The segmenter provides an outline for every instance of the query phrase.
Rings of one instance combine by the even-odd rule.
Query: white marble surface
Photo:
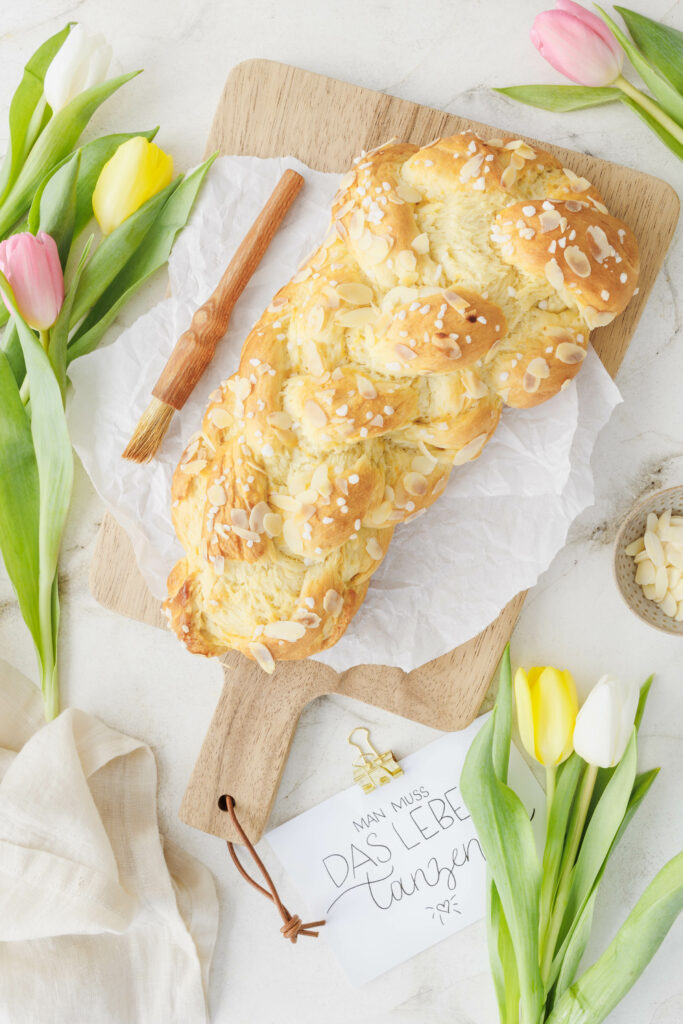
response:
[[[108,103],[95,122],[99,132],[162,124],[158,139],[184,168],[198,160],[225,76],[236,62],[258,56],[284,61],[589,152],[658,175],[682,191],[682,165],[624,108],[607,108],[559,116],[517,106],[489,90],[495,85],[558,79],[529,45],[528,29],[543,0],[425,0],[418,6],[405,0],[338,0],[315,4],[299,0],[235,0],[231,3],[141,0],[7,0],[0,39],[0,123],[5,125],[8,102],[26,58],[46,36],[73,18],[108,35],[122,69],[145,66],[145,74]],[[210,992],[213,1021],[246,1024],[349,1024],[361,1019],[377,1024],[493,1024],[495,1014],[483,926],[477,924],[358,991],[350,987],[323,942],[303,940],[294,948],[282,941],[273,909],[247,889],[231,868],[223,844],[178,823],[177,806],[219,692],[220,666],[187,655],[171,636],[104,612],[88,594],[87,572],[103,508],[80,471],[61,565],[63,699],[100,715],[108,723],[147,741],[158,756],[162,828],[213,869],[221,898],[221,924]],[[650,877],[681,847],[683,763],[681,736],[682,643],[642,625],[622,604],[611,575],[611,544],[621,518],[641,492],[683,481],[683,428],[680,389],[683,372],[683,245],[680,228],[618,378],[625,400],[602,435],[595,454],[597,502],[571,530],[570,541],[528,597],[512,642],[515,663],[554,661],[572,668],[583,691],[604,670],[639,679],[657,673],[642,733],[641,765],[662,765],[662,774],[615,855],[603,885],[588,959],[606,943]],[[397,752],[406,753],[429,741],[433,731],[343,698],[317,700],[303,715],[272,816],[276,824],[347,784],[349,767],[344,738],[355,723],[370,723]],[[683,1018],[683,924],[679,921],[641,980],[610,1018],[616,1024],[678,1024]],[[32,650],[7,584],[0,585],[0,655],[35,676]],[[638,10],[683,29],[683,4],[670,0],[639,0]],[[163,293],[162,278],[153,283],[121,319],[126,323]],[[298,910],[299,900],[274,865],[274,875],[289,905]]]

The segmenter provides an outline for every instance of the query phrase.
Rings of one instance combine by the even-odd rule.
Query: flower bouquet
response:
[[[51,719],[59,710],[57,639],[59,620],[57,565],[73,482],[73,457],[64,410],[70,362],[94,349],[130,295],[166,261],[176,236],[185,224],[213,157],[187,175],[173,178],[173,160],[152,142],[157,130],[103,136],[79,145],[80,137],[97,108],[139,71],[104,81],[111,53],[102,38],[89,39],[79,26],[71,24],[45,42],[31,57],[10,106],[8,146],[0,177],[0,322],[4,328],[0,348],[0,551],[36,648],[46,714]],[[94,217],[99,227],[87,234]]]
[[[596,3],[599,17],[572,0],[556,0],[556,10],[543,12],[536,17],[531,32],[531,42],[554,68],[577,84],[573,85],[526,85],[497,89],[503,94],[518,101],[552,111],[567,111],[620,101],[634,111],[675,155],[683,160],[683,33],[626,8],[616,7],[624,22],[629,35]],[[625,56],[650,92],[643,92],[622,74]]]
[[[652,679],[639,690],[605,677],[594,687],[580,711],[571,674],[548,667],[517,671],[514,683],[520,734],[526,750],[547,768],[547,821],[544,853],[539,859],[529,818],[518,795],[506,784],[511,741],[513,693],[509,649],[504,654],[495,711],[472,743],[461,777],[462,792],[476,828],[488,866],[488,931],[489,953],[501,1024],[600,1024],[640,976],[683,907],[683,851],[667,863],[649,885],[605,951],[591,967],[579,975],[579,968],[589,938],[598,890],[611,854],[657,775],[658,769],[637,774],[637,735]]]

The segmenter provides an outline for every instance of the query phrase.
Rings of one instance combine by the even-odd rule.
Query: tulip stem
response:
[[[48,722],[56,718],[60,711],[58,671],[56,661],[47,667],[42,676],[41,683],[45,718]]]
[[[24,406],[27,406],[30,399],[30,391],[28,375],[26,375],[20,387],[20,397]],[[46,353],[48,352],[50,339],[48,330],[39,330],[39,339],[42,346]]]
[[[584,773],[572,829],[568,839],[561,876],[559,881],[553,909],[547,931],[542,943],[542,955],[541,972],[544,985],[546,985],[550,974],[556,945],[566,910],[571,882],[572,872],[583,835],[587,816],[597,776],[598,766],[588,764]]]
[[[611,83],[620,89],[665,128],[679,143],[683,144],[683,128],[660,107],[653,99],[633,85],[621,75]]]
[[[547,820],[549,823],[551,808],[555,793],[556,775],[557,770],[556,765],[545,765],[546,785],[546,802]]]
[[[548,846],[552,807],[555,796],[557,765],[545,765],[546,783],[546,833],[545,844],[546,850]],[[542,940],[547,928],[552,902],[552,889],[544,884],[543,886],[541,902],[539,913],[539,939]]]
[[[55,718],[59,713],[59,689],[57,655],[55,644],[52,601],[53,603],[52,587],[46,596],[41,598],[40,617],[43,648],[40,653],[41,683],[45,717],[48,722]]]

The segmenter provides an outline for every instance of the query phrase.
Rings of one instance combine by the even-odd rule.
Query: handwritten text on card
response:
[[[483,716],[462,732],[450,733],[400,761],[405,774],[366,795],[355,785],[268,833],[268,840],[298,889],[310,916],[328,920],[320,935],[334,950],[353,983],[362,984],[484,916],[486,897],[486,862],[458,784],[464,760],[475,733],[486,720]],[[542,830],[542,792],[519,753],[513,747],[510,774],[536,828]]]

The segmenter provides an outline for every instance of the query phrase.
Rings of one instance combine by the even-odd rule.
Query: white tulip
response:
[[[58,112],[80,93],[104,80],[111,60],[112,51],[102,34],[88,36],[80,24],[76,24],[72,28],[65,40],[48,67],[44,80],[44,91],[46,100],[54,113]]]
[[[632,733],[639,697],[638,685],[626,684],[605,674],[595,685],[577,715],[573,738],[574,750],[589,764],[605,768],[615,766],[622,758]]]

